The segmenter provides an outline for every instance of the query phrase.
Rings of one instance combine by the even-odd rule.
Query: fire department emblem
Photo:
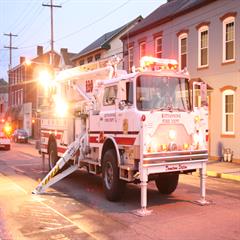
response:
[[[123,122],[123,133],[126,134],[128,133],[128,119],[124,119]]]

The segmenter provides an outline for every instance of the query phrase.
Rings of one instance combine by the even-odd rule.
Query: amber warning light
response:
[[[141,58],[140,63],[141,67],[144,68],[149,67],[153,67],[164,70],[176,70],[178,68],[178,64],[176,60],[174,59],[165,59],[157,58],[149,56],[145,56]]]

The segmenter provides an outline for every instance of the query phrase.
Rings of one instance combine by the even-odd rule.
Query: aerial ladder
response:
[[[44,193],[47,188],[69,175],[78,169],[80,165],[80,161],[84,158],[84,154],[83,154],[86,137],[86,133],[82,135],[69,145],[66,151],[63,155],[57,162],[56,164],[51,170],[38,185],[33,191],[32,193],[35,194],[39,194]],[[59,172],[72,158],[76,158],[74,160],[74,164],[69,166],[67,169],[59,173]]]
[[[86,132],[82,134],[74,141],[67,147],[67,149],[61,158],[57,161],[55,165],[32,192],[34,194],[39,194],[44,193],[46,189],[72,173],[77,170],[80,166],[80,162],[84,159],[84,152],[87,140],[87,134]],[[96,97],[98,89],[102,85],[102,81],[96,81],[93,91],[93,95],[87,95],[82,88],[80,84],[78,84],[74,81],[71,81],[71,85],[74,90],[78,92],[78,93],[84,100],[88,102],[88,105],[90,105],[90,109],[96,105]],[[114,61],[114,66],[109,66],[105,68],[109,73],[109,78],[113,77],[115,73],[116,69],[116,64]],[[71,160],[74,160],[70,166],[66,164]],[[60,172],[60,171],[65,165],[69,166],[64,170]],[[74,80],[74,75],[69,77],[69,79],[73,78]],[[63,75],[63,80],[65,77]]]

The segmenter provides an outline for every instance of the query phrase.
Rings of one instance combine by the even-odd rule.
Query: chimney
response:
[[[26,58],[22,56],[20,56],[20,64],[23,64],[25,62]]]
[[[37,46],[37,56],[41,56],[43,53],[43,46]]]
[[[68,48],[61,48],[60,51],[61,54],[68,53]]]

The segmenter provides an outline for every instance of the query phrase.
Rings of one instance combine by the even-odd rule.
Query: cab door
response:
[[[136,130],[134,125],[135,114],[135,110],[133,104],[133,82],[129,80],[125,81],[121,81],[119,87],[119,92],[117,100],[118,102],[116,106],[116,129],[117,133],[121,135],[122,137],[121,139],[126,137],[132,134]]]
[[[106,135],[106,134],[110,135],[115,136],[116,132],[116,110],[117,98],[118,88],[116,84],[112,85],[105,86],[104,90],[103,99],[102,108],[100,112],[100,124],[99,122],[100,130],[99,128],[100,133]]]

